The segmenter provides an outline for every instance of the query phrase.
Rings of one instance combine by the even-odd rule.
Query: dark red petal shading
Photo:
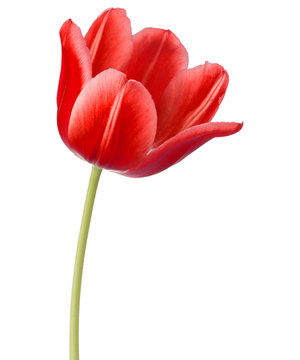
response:
[[[58,128],[61,138],[68,147],[68,126],[71,113],[75,100],[85,84],[91,79],[92,73],[92,69],[89,52],[79,27],[70,20],[67,20],[62,26],[60,30],[60,34],[62,50],[62,57],[61,70],[57,96],[57,104],[58,108],[57,119]]]
[[[177,37],[171,32],[172,31],[155,28],[146,28],[133,36],[134,47],[132,57],[128,66],[127,73],[128,78],[134,79],[141,82],[148,90],[151,94],[155,103],[157,103],[163,91],[177,72],[183,69],[186,69],[188,65],[188,53]]]
[[[213,122],[204,124],[193,127],[182,132],[167,141],[154,150],[136,167],[121,175],[132,177],[143,177],[153,175],[160,172],[177,163],[183,159],[203,144],[215,137],[221,137],[231,135],[237,132],[242,128],[243,124],[230,122]]]
[[[68,131],[70,146],[72,150],[88,161],[103,168],[123,171],[135,166],[144,158],[151,148],[155,136],[157,119],[155,106],[150,94],[143,85],[133,80],[127,80],[126,75],[116,70],[110,69],[102,72],[88,82],[78,97],[73,108]]]
[[[95,76],[102,71],[109,68],[113,68],[121,71],[125,70],[132,53],[133,45],[130,21],[126,15],[126,11],[119,8],[113,8],[105,11],[93,22],[85,37],[86,42],[91,54],[91,58],[93,69],[93,76]]]
[[[173,78],[164,92],[157,107],[158,119],[158,125],[155,143],[156,146],[177,134],[181,131],[196,125],[208,122],[212,119],[218,109],[227,89],[228,81],[228,75],[221,65],[206,63],[205,65],[201,65],[191,69],[187,69],[180,72]]]

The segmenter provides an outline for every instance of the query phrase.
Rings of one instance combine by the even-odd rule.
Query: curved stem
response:
[[[98,184],[102,169],[93,165],[89,182],[83,213],[79,235],[76,255],[73,278],[71,302],[70,321],[70,360],[79,360],[79,319],[80,297],[82,276],[84,261],[85,251],[93,207]]]

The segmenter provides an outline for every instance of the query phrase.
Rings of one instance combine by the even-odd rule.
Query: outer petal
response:
[[[69,141],[72,149],[88,161],[101,167],[114,170],[127,170],[136,165],[145,157],[152,145],[155,136],[157,119],[155,107],[150,94],[141,84],[133,80],[127,80],[126,75],[116,70],[110,69],[99,74],[88,83],[77,98],[71,116],[69,127]]]
[[[205,65],[201,65],[194,68],[182,71],[175,76],[169,84],[162,96],[157,108],[158,116],[158,127],[155,142],[156,146],[183,130],[193,126],[208,122],[211,120],[218,109],[223,98],[228,84],[228,74],[220,65],[207,63]]]
[[[193,127],[182,132],[167,141],[154,150],[136,167],[123,174],[123,175],[131,177],[143,177],[153,175],[162,171],[182,160],[192,152],[205,143],[215,137],[221,137],[231,135],[237,132],[242,128],[243,124],[236,123],[214,122]]]
[[[133,36],[134,46],[133,54],[127,69],[127,75],[128,77],[142,82],[152,95],[155,103],[158,101],[163,91],[173,77],[179,70],[186,69],[188,64],[188,54],[186,50],[179,40],[171,31],[153,28],[146,28]]]
[[[100,72],[109,68],[113,68],[122,71],[126,69],[129,60],[132,53],[133,45],[130,21],[126,15],[126,11],[122,9],[117,8],[115,9],[109,9],[103,12],[94,22],[86,34],[85,38],[87,45],[90,50],[93,67],[93,76],[97,75]]]
[[[58,111],[57,118],[58,129],[63,141],[68,147],[68,142],[67,135],[70,116],[74,103],[78,95],[87,81],[91,79],[92,73],[92,69],[89,52],[79,27],[69,20],[62,25],[60,32],[62,51],[62,58],[61,71],[58,89],[57,100]]]

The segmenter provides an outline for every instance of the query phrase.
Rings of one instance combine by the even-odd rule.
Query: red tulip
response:
[[[211,122],[224,96],[228,83],[228,74],[220,65],[207,63],[188,70],[188,53],[177,37],[169,30],[146,28],[132,36],[130,22],[124,9],[108,9],[95,20],[84,38],[79,28],[70,19],[64,23],[60,31],[62,50],[62,64],[57,98],[58,108],[58,129],[64,143],[75,153],[96,166],[117,171],[126,176],[137,177],[149,176],[162,171],[181,160],[200,146],[215,137],[227,136],[238,132],[242,127],[241,123]]]

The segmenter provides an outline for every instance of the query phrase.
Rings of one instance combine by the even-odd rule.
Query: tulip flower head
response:
[[[126,15],[125,10],[116,8],[105,11],[94,21],[84,38],[78,26],[69,20],[64,23],[60,31],[62,50],[62,59],[61,72],[57,97],[58,111],[57,120],[60,135],[65,144],[76,154],[98,167],[116,171],[129,177],[142,177],[152,175],[164,170],[181,160],[202,145],[213,138],[231,135],[242,129],[242,124],[230,122],[211,122],[224,96],[228,83],[228,74],[221,65],[208,63],[188,69],[188,53],[177,37],[171,31],[154,28],[146,28],[132,36],[130,21]]]

